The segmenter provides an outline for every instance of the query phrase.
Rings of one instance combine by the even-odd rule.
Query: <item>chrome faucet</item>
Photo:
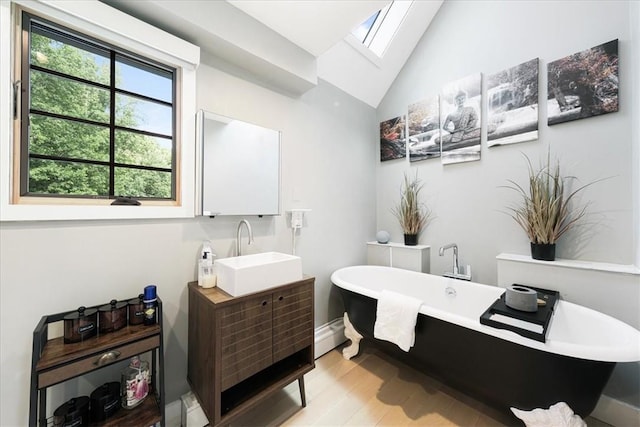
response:
[[[241,233],[242,225],[245,224],[248,232],[248,245],[251,245],[254,241],[252,231],[252,229],[249,223],[246,219],[242,219],[238,225],[237,230],[237,235],[236,250],[237,256],[241,256]]]
[[[440,247],[439,252],[439,256],[444,256],[445,249],[453,248],[453,265],[452,272],[445,272],[442,276],[458,279],[470,281],[471,279],[471,269],[470,265],[466,265],[466,274],[460,270],[459,266],[458,257],[458,249],[457,244],[453,243]]]
[[[444,253],[446,249],[453,248],[453,269],[452,273],[455,275],[459,273],[458,254],[458,249],[457,244],[453,243],[440,247],[439,252],[439,256],[444,256]]]

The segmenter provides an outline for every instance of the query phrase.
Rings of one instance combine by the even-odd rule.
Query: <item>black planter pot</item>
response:
[[[404,234],[404,244],[407,246],[413,246],[417,245],[418,239],[418,235],[416,234]]]
[[[530,243],[531,247],[531,252],[532,258],[538,260],[551,261],[555,261],[555,244],[542,244]]]

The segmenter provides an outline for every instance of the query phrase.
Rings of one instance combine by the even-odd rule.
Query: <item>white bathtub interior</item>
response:
[[[405,294],[423,300],[419,313],[532,348],[563,355],[587,359],[619,362],[640,360],[640,347],[633,348],[634,341],[640,336],[636,329],[608,315],[562,300],[557,303],[545,343],[535,341],[508,330],[498,329],[480,324],[479,317],[506,290],[500,287],[446,278],[439,276],[380,266],[354,266],[338,270],[332,274],[332,282],[343,288],[377,299],[382,290],[386,289]]]

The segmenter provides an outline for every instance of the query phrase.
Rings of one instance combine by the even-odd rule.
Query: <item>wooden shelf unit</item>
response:
[[[314,278],[306,278],[299,281],[234,298],[218,288],[200,289],[195,282],[189,284],[189,324],[188,379],[192,389],[212,426],[227,424],[291,382],[298,380],[303,408],[306,404],[304,385],[304,374],[315,368],[314,355]]]
[[[30,392],[29,426],[47,426],[46,388],[83,375],[137,355],[148,352],[152,352],[150,394],[140,406],[131,410],[121,409],[110,418],[96,425],[103,426],[127,425],[132,426],[148,426],[160,423],[163,427],[165,422],[164,369],[164,358],[162,324],[162,300],[158,298],[157,318],[158,322],[154,325],[129,325],[117,331],[98,335],[82,342],[65,344],[63,337],[48,339],[48,331],[50,323],[61,322],[70,311],[56,314],[43,316],[34,330]],[[88,308],[99,308],[103,304]]]

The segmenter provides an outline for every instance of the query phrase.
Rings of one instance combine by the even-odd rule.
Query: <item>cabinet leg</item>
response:
[[[302,407],[306,407],[306,398],[304,382],[304,377],[302,376],[298,378],[299,388],[301,397]]]

